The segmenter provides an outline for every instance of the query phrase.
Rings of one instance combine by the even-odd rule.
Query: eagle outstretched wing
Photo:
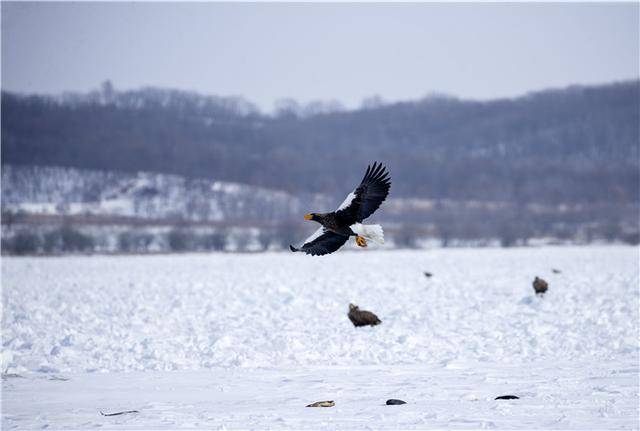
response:
[[[376,211],[389,194],[391,183],[388,171],[381,163],[374,162],[373,166],[369,165],[363,178],[359,186],[353,192],[349,194],[345,200],[336,211],[336,216],[348,225],[356,223],[360,223]]]
[[[298,251],[302,251],[313,256],[329,254],[339,249],[348,240],[348,236],[337,234],[327,230],[323,227],[321,227],[308,238],[304,242],[304,243],[300,248],[296,248],[290,245],[290,249],[294,252]]]

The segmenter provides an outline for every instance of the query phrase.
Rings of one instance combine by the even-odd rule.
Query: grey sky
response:
[[[386,100],[416,99],[432,92],[446,93],[465,98],[483,99],[518,95],[533,90],[575,84],[601,83],[638,77],[639,10],[638,3],[614,4],[504,4],[475,3],[368,4],[162,3],[2,3],[2,88],[11,91],[49,93],[97,88],[102,80],[111,79],[117,89],[127,89],[150,85],[169,87],[222,95],[241,95],[269,111],[277,98],[292,97],[301,101],[337,99],[355,108],[363,98],[378,93]]]

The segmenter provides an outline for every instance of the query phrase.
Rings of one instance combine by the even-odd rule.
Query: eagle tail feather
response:
[[[351,226],[351,228],[355,233],[365,238],[373,241],[379,244],[384,244],[384,234],[382,226],[378,224],[372,225],[365,225],[358,223]]]

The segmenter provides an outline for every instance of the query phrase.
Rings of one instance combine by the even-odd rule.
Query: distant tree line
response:
[[[66,218],[62,225],[53,227],[37,223],[31,225],[18,220],[17,224],[4,224],[2,232],[2,254],[27,255],[104,252],[127,253],[168,252],[249,251],[288,250],[289,244],[297,244],[310,234],[297,223],[283,221],[275,225],[249,228],[221,227],[208,231],[186,224],[175,226],[165,232],[139,226],[122,229],[112,226],[96,230],[71,218]]]
[[[615,84],[540,92],[518,98],[483,102],[465,101],[439,96],[412,102],[387,104],[375,99],[356,111],[345,111],[336,104],[301,107],[292,101],[281,101],[276,115],[263,115],[250,103],[240,98],[224,98],[179,91],[149,88],[133,91],[118,91],[108,82],[100,90],[85,94],[69,94],[58,97],[2,93],[2,164],[52,165],[131,172],[148,171],[240,182],[298,192],[322,192],[340,197],[360,179],[367,163],[380,159],[389,166],[393,179],[392,193],[397,196],[486,201],[557,203],[637,203],[640,195],[639,152],[640,81],[629,81]]]
[[[7,238],[3,236],[2,241],[2,253],[21,255],[36,254],[75,253],[91,252],[94,251],[95,243],[92,236],[84,234],[68,225],[65,225],[45,233],[24,229],[18,231],[13,237]]]
[[[70,253],[130,253],[141,254],[155,252],[220,252],[224,251],[251,252],[273,250],[287,251],[289,244],[300,244],[314,231],[291,222],[285,222],[275,226],[248,229],[220,228],[207,232],[190,225],[176,226],[165,232],[137,227],[124,230],[111,229],[96,231],[67,221],[62,226],[51,228],[35,225],[30,227],[26,225],[3,226],[2,245],[2,254],[15,255],[63,254]],[[589,243],[596,242],[615,242],[636,245],[640,244],[640,232],[633,226],[626,226],[617,220],[601,223],[586,222],[583,215],[578,215],[559,221],[557,216],[519,217],[517,213],[509,212],[499,215],[500,219],[487,223],[487,214],[459,211],[454,214],[438,213],[429,224],[403,223],[385,226],[386,246],[401,249],[415,249],[424,247],[426,243],[443,247],[470,246],[497,246],[507,247],[528,245],[530,240],[545,238],[547,242]]]

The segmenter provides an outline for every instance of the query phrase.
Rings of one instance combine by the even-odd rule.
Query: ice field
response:
[[[346,250],[322,258],[289,253],[11,258],[2,258],[2,429],[165,429],[188,428],[225,429],[483,429],[639,429],[639,299],[638,248],[623,246],[495,249],[446,249],[411,251]],[[350,301],[379,315],[382,325],[355,329],[346,316]],[[536,275],[549,281],[546,297],[535,297],[530,283]],[[310,402],[334,399],[335,408],[305,408]],[[387,398],[403,398],[407,405],[384,406]],[[494,401],[496,395],[518,395],[520,400]],[[125,410],[139,411],[117,416],[100,415]]]

